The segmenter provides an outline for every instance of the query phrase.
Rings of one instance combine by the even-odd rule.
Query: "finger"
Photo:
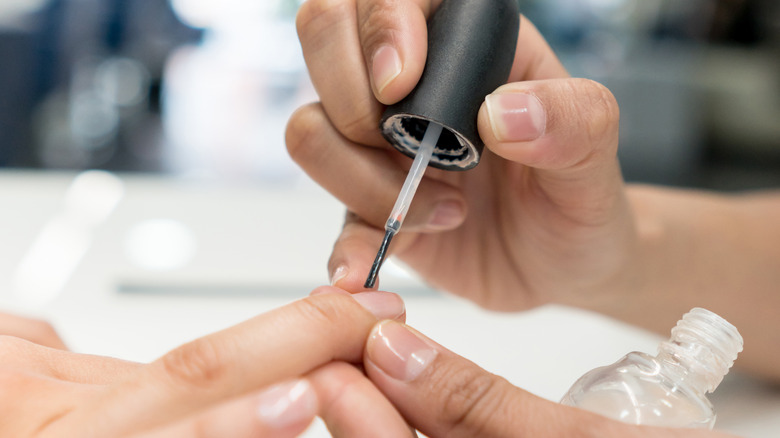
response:
[[[384,230],[370,225],[355,214],[347,211],[343,228],[335,243],[328,262],[329,277],[332,285],[350,292],[358,292],[364,290],[364,284],[376,254],[377,249],[384,236]],[[403,235],[399,235],[395,242],[395,246]],[[379,280],[374,287],[379,288]]]
[[[351,365],[341,362],[337,362],[325,366],[313,372],[309,377],[318,394],[320,402],[320,414],[334,437],[362,437],[391,438],[414,437],[406,422],[392,405],[358,369]]]
[[[79,383],[102,385],[115,382],[138,370],[140,364],[113,358],[81,354],[43,346],[23,339],[10,336],[0,336],[0,364],[4,369],[22,371],[52,378],[58,380]]]
[[[428,339],[399,323],[384,321],[375,327],[366,346],[365,367],[368,376],[411,424],[423,433],[433,438],[467,436],[493,437],[506,436],[551,436],[538,428],[554,419],[547,403],[513,387],[507,381],[480,369],[472,363],[458,357]]]
[[[64,437],[97,418],[106,419],[93,425],[91,436],[105,436],[120,433],[126,434],[145,430],[194,413],[207,407],[273,383],[296,377],[333,360],[357,361],[361,356],[363,343],[377,318],[348,294],[332,293],[312,296],[259,316],[231,328],[204,337],[173,350],[126,380],[107,389],[104,395],[84,405],[61,423],[58,430]]]
[[[383,227],[406,177],[406,170],[412,161],[395,151],[364,147],[347,140],[339,134],[331,124],[320,105],[315,104],[299,109],[290,120],[287,130],[287,145],[291,156],[306,172],[309,176],[344,203],[347,207],[376,227]],[[465,202],[460,191],[450,185],[427,176],[436,176],[435,168],[427,172],[418,189],[404,224],[406,231],[433,231],[451,229],[458,226],[465,217]],[[399,159],[404,161],[406,169],[399,164]]]
[[[406,311],[405,313],[405,304],[399,295],[394,293],[388,292],[368,291],[351,294],[347,291],[340,288],[335,289],[329,288],[330,289],[321,288],[313,291],[309,296],[314,296],[323,293],[339,293],[350,296],[373,314],[379,319],[390,319],[405,322]]]
[[[345,223],[341,233],[335,243],[328,264],[328,268],[332,285],[350,292],[357,292],[364,291],[365,281],[384,235],[384,230],[372,226],[353,213],[348,212],[345,218]],[[388,259],[394,253],[402,252],[414,242],[415,236],[405,232],[395,236],[387,254]],[[377,281],[374,288],[379,289],[381,281]]]
[[[448,437],[504,437],[527,436],[561,437],[582,436],[617,437],[647,437],[692,436],[690,431],[642,428],[619,423],[591,413],[545,400],[513,386],[507,381],[480,368],[473,363],[458,356],[402,324],[392,321],[383,321],[373,330],[366,347],[365,366],[368,376],[412,425],[431,438]]]
[[[328,115],[340,132],[353,141],[365,144],[378,146],[385,144],[377,128],[382,110],[382,106],[372,93],[359,39],[357,24],[357,8],[354,0],[308,0],[301,5],[296,18],[296,23],[304,57],[313,83]]]
[[[18,337],[48,347],[66,350],[67,348],[62,340],[52,325],[46,321],[0,312],[0,335],[6,335]]]
[[[381,0],[366,0],[357,2],[358,24],[359,34],[363,55],[367,65],[372,89],[377,99],[385,104],[392,104],[402,99],[412,90],[421,77],[427,55],[427,25],[426,21],[432,10],[438,7],[440,1],[422,0],[404,0],[392,2],[392,8],[389,2]]]
[[[227,436],[236,438],[287,437],[296,436],[304,430],[319,412],[334,437],[370,436],[395,438],[413,435],[403,418],[367,378],[353,366],[342,362],[334,362],[312,372],[304,379],[297,379],[277,384],[256,393],[230,401],[169,426],[133,436],[133,438],[219,438]]]
[[[587,79],[563,79],[515,83],[504,85],[487,97],[479,114],[479,129],[487,148],[506,159],[532,168],[537,187],[555,206],[565,206],[567,217],[594,224],[615,213],[609,208],[603,208],[603,202],[613,202],[617,197],[614,192],[620,188],[622,179],[617,159],[619,111],[615,97],[603,86]]]
[[[297,379],[277,384],[253,394],[230,401],[169,426],[159,428],[153,431],[133,435],[133,438],[220,438],[228,436],[235,438],[261,438],[266,437],[281,438],[297,436],[307,428],[317,414],[319,404],[316,392],[307,379]]]

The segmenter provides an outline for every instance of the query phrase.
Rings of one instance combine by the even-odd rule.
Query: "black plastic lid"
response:
[[[428,55],[424,71],[416,88],[402,101],[388,107],[383,115],[380,126],[384,137],[398,150],[411,157],[415,155],[430,120],[443,125],[444,129],[437,143],[430,165],[449,170],[464,170],[477,166],[484,146],[477,131],[477,115],[485,96],[507,81],[513,62],[519,27],[519,11],[515,0],[444,0],[428,22]]]

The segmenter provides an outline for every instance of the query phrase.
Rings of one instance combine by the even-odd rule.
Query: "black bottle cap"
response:
[[[430,165],[449,170],[464,170],[477,166],[484,146],[477,131],[477,115],[485,96],[507,81],[513,62],[519,27],[519,12],[516,0],[444,0],[428,22],[428,55],[422,76],[416,88],[403,100],[387,108],[383,115],[380,126],[384,137],[397,149],[410,157],[414,157],[429,122],[433,121],[442,125],[444,129],[437,143]]]

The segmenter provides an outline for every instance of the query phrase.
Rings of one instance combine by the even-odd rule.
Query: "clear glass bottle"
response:
[[[591,411],[626,423],[667,427],[712,428],[717,417],[705,393],[714,391],[728,371],[742,348],[743,340],[735,327],[716,314],[701,308],[694,308],[682,318],[672,330],[670,339],[661,343],[657,355],[653,356],[639,352],[631,352],[612,365],[596,368],[578,379],[563,398],[561,403]]]

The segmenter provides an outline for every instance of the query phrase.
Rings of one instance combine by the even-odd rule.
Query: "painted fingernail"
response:
[[[281,429],[297,424],[311,421],[317,413],[318,407],[317,397],[311,385],[305,380],[301,379],[275,385],[260,393],[257,399],[256,414],[263,423],[272,428]]]
[[[396,294],[388,292],[362,292],[351,295],[355,300],[379,319],[396,319],[405,313],[405,305],[402,299]]]
[[[430,345],[411,331],[403,324],[392,321],[384,321],[375,327],[368,341],[367,353],[369,360],[391,377],[398,380],[406,382],[414,380],[431,364],[437,355],[437,351]]]
[[[375,51],[372,60],[372,71],[373,81],[377,91],[380,95],[384,89],[401,73],[403,66],[399,55],[396,49],[389,45],[384,45]]]
[[[438,202],[435,207],[432,216],[428,223],[428,228],[436,230],[437,229],[451,229],[459,225],[463,222],[465,214],[462,204],[456,201],[450,200]]]
[[[347,265],[339,265],[333,272],[331,276],[331,286],[336,286],[339,281],[343,279],[348,275],[349,271]]]
[[[508,93],[496,93],[488,95],[485,100],[492,131],[497,140],[507,142],[531,141],[543,135],[546,124],[546,112],[540,100],[534,95],[526,93]]]

